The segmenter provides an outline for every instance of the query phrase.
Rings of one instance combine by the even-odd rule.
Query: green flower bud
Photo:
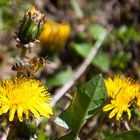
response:
[[[36,10],[35,7],[33,7],[25,13],[23,20],[22,20],[20,25],[19,30],[16,34],[17,34],[17,37],[20,43],[23,44],[28,44],[28,43],[36,41],[40,34],[43,28],[44,20],[44,14],[41,14],[41,12]]]

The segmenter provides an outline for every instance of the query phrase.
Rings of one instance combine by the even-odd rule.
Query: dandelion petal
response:
[[[15,105],[10,108],[9,117],[9,121],[13,121],[16,110],[17,107]]]
[[[17,114],[20,121],[23,121],[23,116],[22,118],[23,110],[22,106],[19,105],[17,109]]]

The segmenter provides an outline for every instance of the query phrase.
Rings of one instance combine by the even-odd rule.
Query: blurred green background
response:
[[[21,51],[16,46],[17,43],[15,39],[16,37],[15,33],[18,29],[20,23],[19,20],[23,19],[24,12],[28,10],[31,5],[35,5],[37,9],[38,9],[44,13],[46,21],[48,20],[52,20],[60,24],[64,22],[71,26],[71,33],[62,49],[58,49],[59,44],[54,46],[55,50],[50,52],[52,45],[46,44],[47,47],[45,48],[40,45],[40,47],[28,53],[29,55],[48,56],[48,60],[52,63],[47,65],[38,72],[36,78],[41,80],[42,82],[46,84],[52,94],[60,87],[64,85],[71,78],[73,74],[75,69],[81,64],[88,55],[95,43],[99,39],[102,34],[107,33],[106,37],[95,57],[86,71],[81,77],[78,81],[87,81],[93,76],[97,74],[102,73],[104,77],[112,76],[115,74],[120,74],[130,76],[138,81],[140,77],[140,7],[140,0],[71,0],[68,1],[64,0],[35,0],[31,1],[17,0],[0,0],[0,68],[0,79],[4,79],[12,76],[16,74],[11,69],[12,65],[16,62],[16,57],[18,57]],[[62,108],[61,105],[65,104],[65,101],[60,101],[60,105],[55,108],[56,112],[59,113],[58,109]],[[72,95],[75,90],[75,86],[68,92]],[[55,130],[56,135],[59,135],[58,129],[56,132]],[[84,135],[85,131],[80,134]]]

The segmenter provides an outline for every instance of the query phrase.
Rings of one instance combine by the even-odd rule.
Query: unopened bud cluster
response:
[[[36,7],[33,7],[25,13],[23,19],[21,20],[21,24],[20,24],[18,32],[16,33],[17,37],[17,39],[16,39],[19,44],[20,47],[21,45],[27,48],[28,47],[32,47],[28,45],[30,45],[34,43],[35,42],[37,42],[37,39],[41,32],[43,28],[44,20],[44,14],[43,14],[39,11],[34,8]]]

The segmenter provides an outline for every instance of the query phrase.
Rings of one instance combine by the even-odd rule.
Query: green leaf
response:
[[[11,4],[10,0],[0,0],[0,5],[5,6],[11,6]]]
[[[50,87],[55,86],[59,86],[63,85],[69,80],[70,80],[73,74],[73,72],[71,71],[62,71],[60,72],[55,75],[53,75],[55,76],[51,78],[46,81],[47,86]]]
[[[77,0],[70,0],[72,6],[76,13],[79,18],[82,18],[83,17],[83,13]]]
[[[2,10],[0,10],[0,32],[3,28],[3,23],[4,25],[2,15]]]
[[[99,51],[94,58],[91,63],[101,69],[102,71],[107,72],[109,69],[110,64],[110,60],[107,54],[103,52]],[[82,43],[84,44],[79,44],[73,43],[72,46],[77,53],[84,58],[86,58],[90,52],[92,48],[90,44]]]
[[[113,140],[111,139],[116,140],[139,140],[140,138],[140,132],[135,130],[131,131],[130,131],[117,134],[112,135],[105,138],[105,140]]]
[[[92,48],[91,45],[92,44],[88,44],[84,43],[80,44],[72,43],[72,45],[71,43],[72,47],[78,54],[84,58],[86,58],[90,52]]]
[[[71,132],[70,134],[63,136],[58,140],[80,140],[80,138]]]
[[[45,118],[43,118],[40,123],[39,126],[37,136],[37,140],[48,140],[47,136],[46,135],[45,129],[46,125],[48,122],[49,121]]]
[[[94,39],[99,40],[103,38],[104,38],[104,37],[106,33],[106,31],[104,27],[98,24],[94,24],[93,26],[92,24],[89,28],[89,30],[91,34]]]
[[[110,60],[106,53],[102,52],[101,52],[97,53],[97,54],[94,58],[92,62],[92,64],[93,64],[101,69],[102,71],[107,72],[109,69],[110,64]]]
[[[124,26],[121,26],[118,30],[117,28],[115,35],[116,33],[116,36],[120,38],[124,43],[125,45],[129,45],[128,44],[130,40],[138,41],[139,42],[140,41],[139,34],[139,33],[135,26],[128,27],[123,25]]]
[[[37,140],[48,140],[44,132],[40,131],[38,135]]]
[[[69,127],[66,122],[61,119],[58,117],[55,119],[55,123],[64,128],[69,129]]]
[[[36,123],[32,120],[24,120],[23,122],[19,122],[15,125],[17,125],[15,129],[16,129],[16,133],[20,138],[24,139],[28,139],[34,135],[37,129],[37,127]]]
[[[132,57],[132,54],[130,52],[126,53],[123,51],[118,51],[113,55],[112,59],[112,63],[111,61],[112,66],[116,67],[114,68],[125,69],[127,65],[130,61]]]
[[[71,129],[73,134],[77,135],[80,130],[85,123],[87,118],[88,118],[94,115],[100,108],[106,100],[107,98],[106,89],[104,83],[103,77],[101,75],[97,75],[87,83],[83,83],[82,85],[78,87],[78,90],[74,97],[74,98],[71,104],[66,111],[62,112],[62,114],[60,114],[59,118],[66,122],[67,126]],[[71,140],[73,140],[72,138]]]

